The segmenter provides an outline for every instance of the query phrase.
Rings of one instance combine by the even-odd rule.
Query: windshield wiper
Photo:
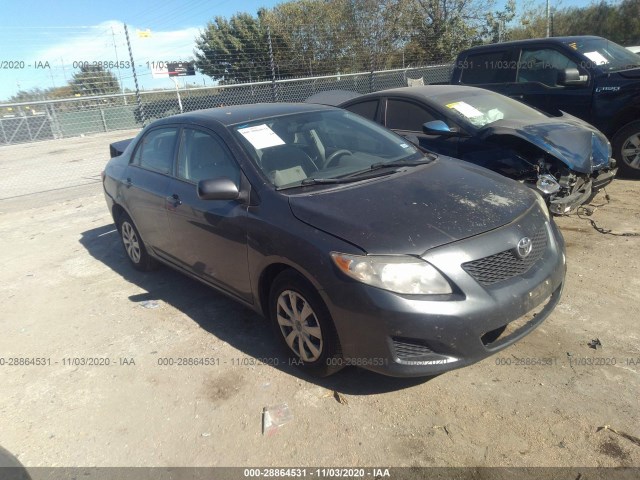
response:
[[[376,170],[384,168],[394,168],[408,166],[417,166],[422,164],[431,163],[432,159],[423,159],[418,161],[408,161],[386,162],[374,163],[366,170]]]
[[[395,172],[393,171],[400,167],[413,166],[417,166],[430,163],[437,157],[435,156],[426,156],[419,159],[409,160],[404,160],[374,163],[365,169],[357,171],[340,178],[352,178],[356,177],[358,178],[372,171],[384,169],[394,169],[388,172],[390,174]]]
[[[338,184],[351,183],[371,178],[375,178],[392,174],[394,172],[390,171],[391,172],[378,172],[365,176],[356,176],[353,174],[346,176],[341,177],[319,178],[307,178],[302,181],[300,185],[303,186],[321,184]],[[368,173],[371,171],[369,169],[360,172],[356,172],[356,174],[361,173]]]

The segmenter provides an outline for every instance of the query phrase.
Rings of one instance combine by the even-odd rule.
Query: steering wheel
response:
[[[353,153],[348,150],[344,149],[340,149],[334,152],[328,157],[326,159],[323,166],[325,168],[329,168],[334,161],[340,156],[345,155],[343,154],[353,155],[351,154]]]

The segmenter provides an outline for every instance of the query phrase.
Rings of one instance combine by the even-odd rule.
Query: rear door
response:
[[[126,170],[124,188],[127,208],[145,243],[160,255],[167,251],[171,242],[167,215],[165,207],[165,201],[171,179],[179,130],[178,126],[165,126],[149,130],[138,142],[130,163]]]
[[[246,205],[238,200],[201,200],[196,193],[198,180],[226,177],[234,181],[240,190],[242,173],[230,151],[221,139],[209,130],[184,127],[181,133],[175,177],[171,180],[167,197],[167,208],[169,221],[173,235],[173,242],[170,253],[173,261],[189,271],[247,301],[252,301],[248,270],[246,223],[247,212]]]

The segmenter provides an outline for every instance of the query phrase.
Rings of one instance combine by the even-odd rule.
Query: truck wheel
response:
[[[613,138],[612,144],[614,157],[617,161],[620,173],[626,177],[635,178],[640,178],[640,121],[635,121],[626,125],[617,132]]]

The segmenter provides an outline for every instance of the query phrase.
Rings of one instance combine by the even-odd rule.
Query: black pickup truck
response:
[[[572,37],[556,37],[509,42],[475,47],[464,51],[458,55],[450,83],[478,86],[504,94],[554,115],[563,111],[587,121],[603,132],[612,143],[613,157],[617,160],[620,173],[633,177],[640,177],[640,56],[604,38],[592,36],[576,36]]]

